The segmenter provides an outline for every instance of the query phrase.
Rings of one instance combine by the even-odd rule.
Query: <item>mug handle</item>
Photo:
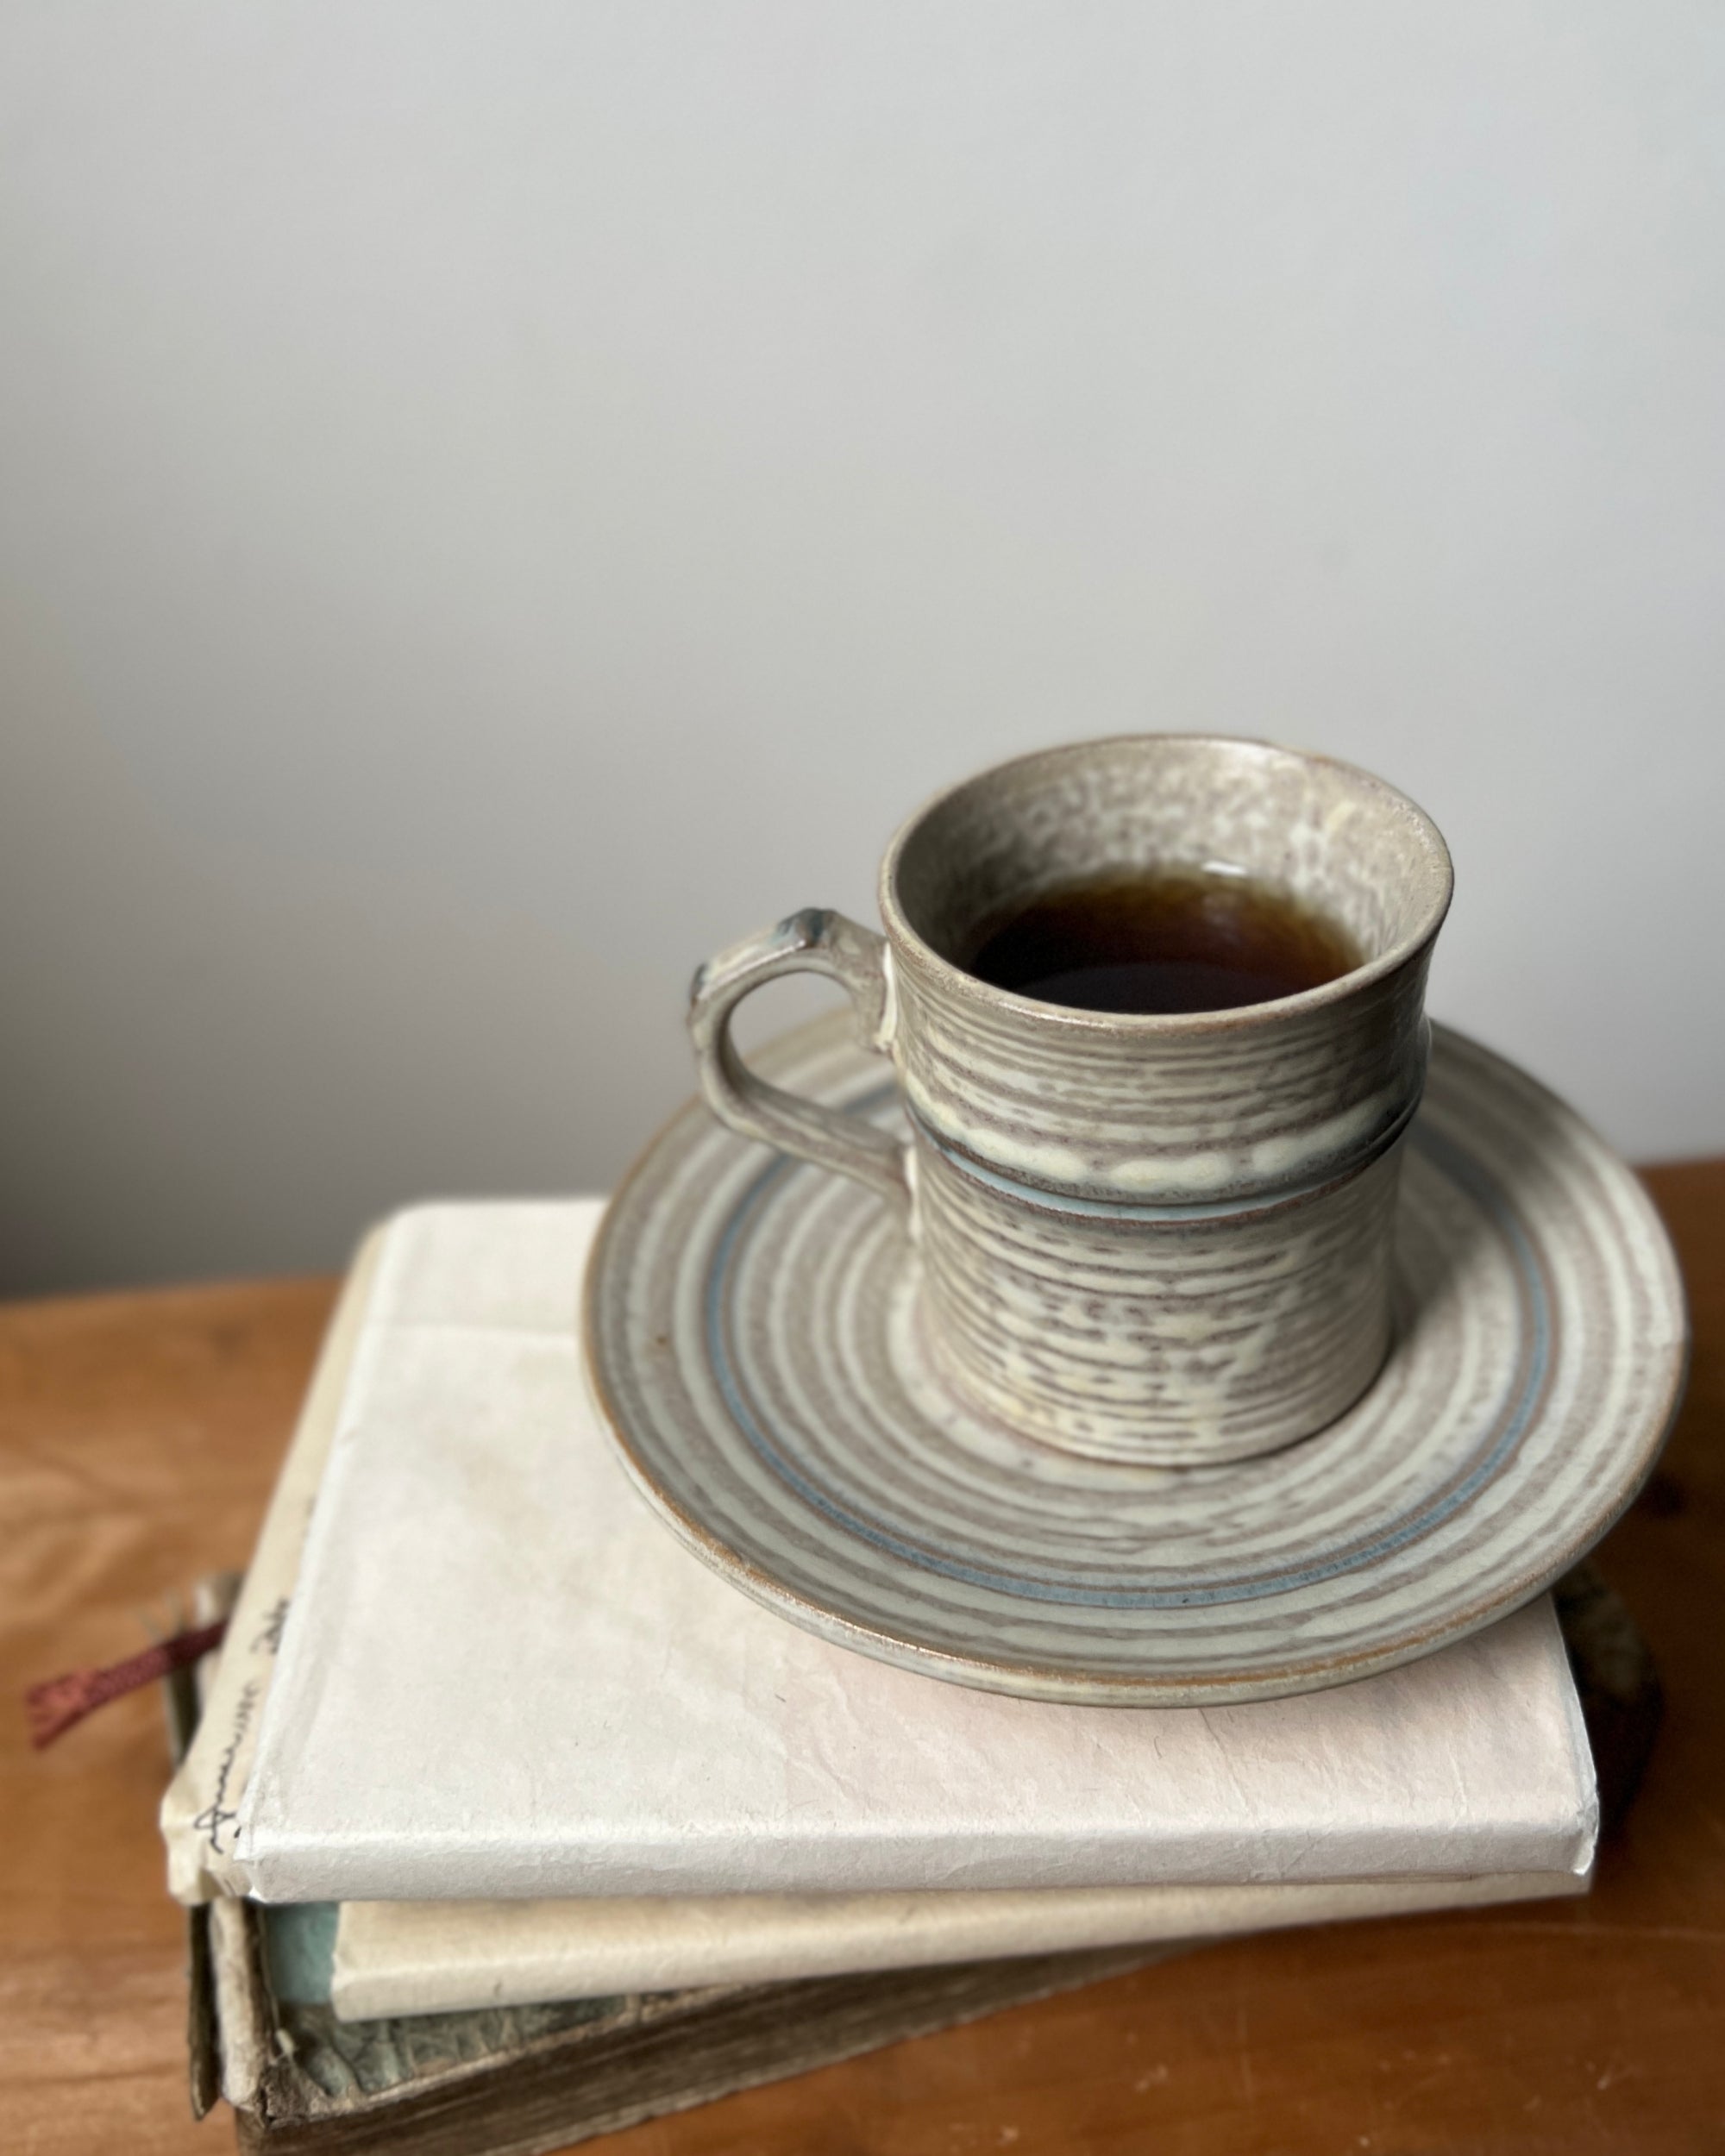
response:
[[[744,1136],[851,1177],[907,1212],[911,1195],[905,1144],[858,1116],[798,1097],[760,1078],[746,1067],[730,1036],[731,1014],[744,997],[768,980],[800,970],[824,975],[841,983],[851,999],[862,1044],[885,1054],[889,1039],[887,949],[884,937],[830,909],[806,908],[722,951],[698,970],[692,983],[688,1021],[702,1092],[722,1122]]]

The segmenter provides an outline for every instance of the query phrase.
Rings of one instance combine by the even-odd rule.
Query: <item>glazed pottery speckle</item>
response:
[[[923,1260],[919,1276],[928,1352],[957,1395],[1050,1445],[1094,1458],[1192,1466],[1263,1454],[1326,1426],[1363,1393],[1389,1343],[1389,1257],[1402,1138],[1419,1102],[1427,1062],[1424,981],[1452,888],[1448,854],[1430,820],[1391,787],[1352,767],[1248,741],[1145,735],[1069,745],[1007,763],[949,791],[911,819],[888,851],[880,884],[885,938],[826,911],[809,910],[719,956],[697,976],[690,1021],[708,1101],[733,1129],[856,1178],[905,1213]],[[1313,990],[1244,1008],[1181,1015],[1108,1013],[1054,1005],[985,982],[966,968],[994,925],[1035,895],[1121,872],[1218,864],[1283,889],[1340,925],[1363,956],[1355,969]],[[727,1031],[734,1005],[763,980],[798,968],[829,972],[851,992],[864,1041],[889,1057],[908,1115],[908,1142],[763,1082],[735,1056]]]
[[[682,1540],[747,1593],[821,1635],[913,1670],[1010,1694],[1091,1703],[1204,1705],[1317,1689],[1414,1658],[1496,1619],[1540,1591],[1584,1553],[1625,1507],[1655,1458],[1680,1392],[1685,1338],[1682,1292],[1667,1239],[1636,1179],[1569,1110],[1505,1061],[1440,1029],[1422,1106],[1402,1150],[1389,1359],[1362,1398],[1321,1432],[1249,1463],[1178,1469],[1085,1457],[1047,1445],[954,1391],[938,1366],[905,1216],[861,1185],[746,1143],[693,1103],[662,1135],[615,1197],[597,1244],[586,1291],[586,1357],[596,1395],[630,1473]],[[830,1020],[789,1037],[762,1061],[764,1079],[821,1107],[863,1116],[883,1144],[900,1142],[892,1077]]]

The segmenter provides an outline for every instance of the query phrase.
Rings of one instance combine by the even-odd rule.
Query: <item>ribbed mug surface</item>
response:
[[[1452,888],[1447,850],[1431,821],[1396,790],[1352,767],[1251,742],[1151,735],[1076,744],[1019,760],[953,787],[911,819],[888,849],[880,886],[892,984],[879,1040],[894,1062],[913,1129],[913,1219],[927,1340],[939,1369],[969,1400],[1046,1444],[1105,1459],[1189,1465],[1233,1460],[1280,1447],[1333,1421],[1370,1385],[1389,1346],[1391,1238],[1400,1143],[1419,1101],[1427,1054],[1425,977]],[[1052,1005],[989,984],[966,968],[982,931],[1008,906],[1098,875],[1220,862],[1290,893],[1345,929],[1363,958],[1355,970],[1305,993],[1238,1009],[1189,1014],[1115,1014]]]

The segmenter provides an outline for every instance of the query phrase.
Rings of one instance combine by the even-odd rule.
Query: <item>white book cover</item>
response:
[[[251,1766],[223,1841],[222,1884],[279,1901],[907,1893],[932,1889],[1082,1888],[1585,1874],[1597,1815],[1590,1757],[1557,1624],[1546,1600],[1427,1660],[1323,1695],[1219,1709],[1089,1709],[1015,1701],[901,1672],[815,1639],[749,1601],[677,1545],[629,1486],[585,1395],[574,1314],[598,1201],[428,1206],[386,1228],[334,1418],[334,1434],[273,1674],[247,1739]]]

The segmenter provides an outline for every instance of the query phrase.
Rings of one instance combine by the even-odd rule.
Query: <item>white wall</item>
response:
[[[870,909],[872,861],[898,815],[938,782],[1012,750],[1086,732],[1159,724],[1263,733],[1363,760],[1413,792],[1450,835],[1460,881],[1435,980],[1435,1008],[1528,1062],[1639,1157],[1725,1148],[1720,945],[1725,468],[1725,11],[1702,0],[1220,3],[807,0],[292,0],[292,4],[9,0],[0,35],[0,1279],[15,1288],[334,1263],[367,1217],[417,1194],[602,1186],[687,1087],[680,1006],[692,962],[731,935],[806,901]]]

